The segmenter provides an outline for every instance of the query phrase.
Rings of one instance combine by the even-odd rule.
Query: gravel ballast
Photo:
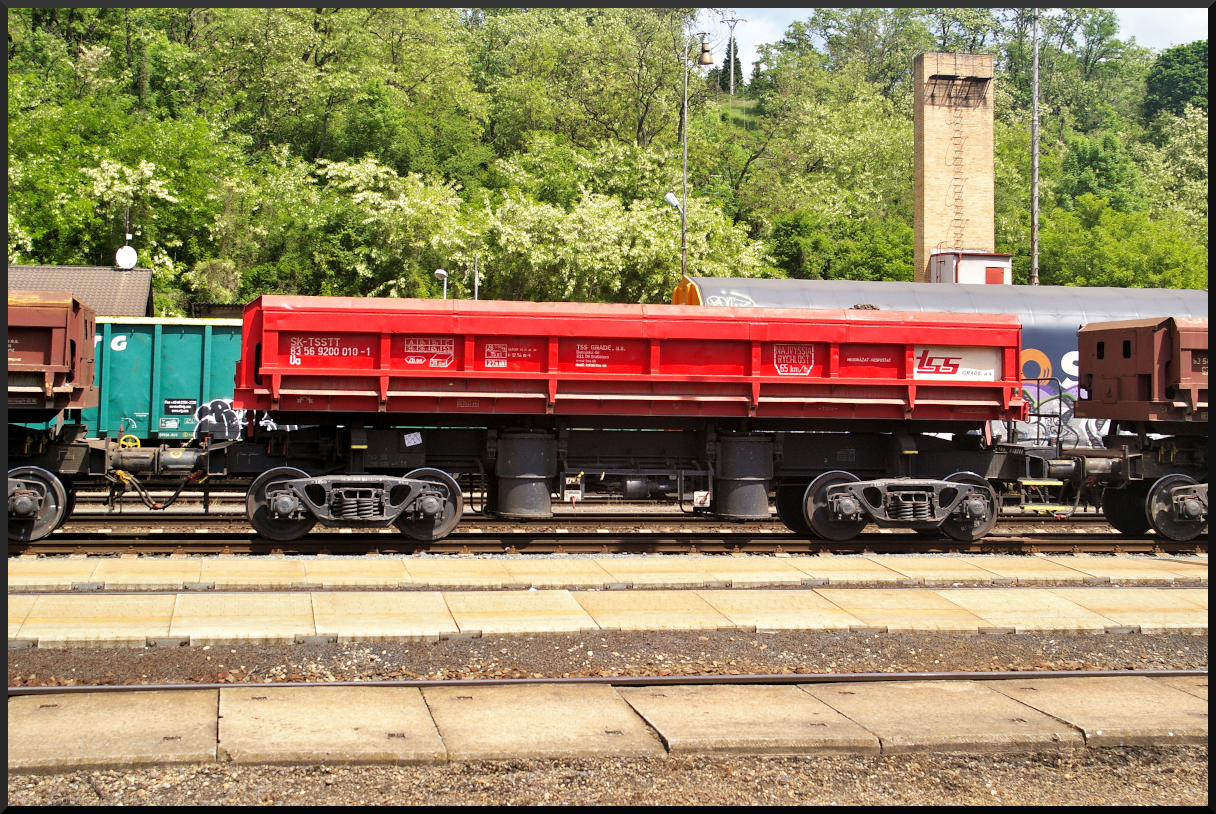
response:
[[[1208,805],[1208,751],[1206,747],[1123,747],[1062,753],[981,755],[923,754],[864,758],[841,756],[802,758],[662,758],[642,760],[496,761],[429,767],[291,767],[222,765],[133,771],[90,771],[47,776],[9,776],[8,803],[18,805],[395,805],[663,804],[906,805]]]
[[[272,646],[234,645],[123,649],[30,649],[9,651],[8,686],[68,686],[110,684],[207,683],[412,679],[463,679],[635,675],[721,675],[736,674],[1166,669],[1207,669],[1208,637],[1191,635],[1100,634],[1096,635],[877,633],[833,631],[739,633],[732,631],[672,631],[636,633],[608,632],[553,636],[516,636],[406,643],[301,644]]]

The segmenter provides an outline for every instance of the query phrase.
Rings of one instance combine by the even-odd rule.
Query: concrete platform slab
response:
[[[1103,633],[1109,627],[1119,627],[1118,622],[1084,607],[1068,599],[1096,589],[1061,589],[1057,594],[1048,589],[1023,588],[962,589],[942,591],[940,595],[982,619],[987,627],[1011,629],[1019,633]]]
[[[831,602],[811,590],[700,590],[697,594],[732,623],[741,627],[753,627],[763,630],[845,630],[865,624],[861,620],[842,610]]]
[[[50,773],[83,769],[126,768],[144,765],[215,762],[216,754],[218,691],[212,690],[18,696],[8,702],[8,768],[11,773]]]
[[[527,559],[525,560],[505,560],[501,562],[505,569],[517,582],[529,584],[538,589],[553,588],[576,589],[600,588],[617,580],[594,560],[580,559],[571,560],[561,559]]]
[[[99,561],[92,576],[92,581],[103,583],[106,590],[181,590],[184,584],[195,584],[201,582],[202,560],[176,558],[168,559],[142,559],[105,559]]]
[[[8,639],[16,638],[21,625],[27,617],[30,610],[33,606],[36,597],[29,595],[9,595],[8,600]]]
[[[65,648],[71,646],[115,647],[146,647],[148,637],[163,637],[169,635],[175,600],[173,595],[53,595],[36,597],[17,635],[23,639],[36,639],[40,648]]]
[[[304,560],[306,583],[328,588],[343,587],[376,587],[395,588],[404,583],[411,583],[412,579],[401,558],[342,557]]]
[[[1207,702],[1208,696],[1208,676],[1177,676],[1173,677],[1155,677],[1151,680],[1177,690],[1188,693]]]
[[[622,630],[703,630],[732,629],[737,626],[724,615],[716,610],[695,592],[654,590],[635,592],[616,591],[608,592],[576,592],[571,595],[600,628]]]
[[[956,557],[900,557],[879,559],[879,563],[895,572],[903,574],[919,583],[928,586],[973,585],[990,584],[999,577],[991,571],[976,564]]]
[[[1208,571],[1206,563],[1188,562],[1170,559],[1160,559],[1154,561],[1157,567],[1161,568],[1177,575],[1179,580],[1189,583],[1197,581],[1204,584],[1208,582]]]
[[[1013,579],[1019,584],[1029,583],[1050,585],[1083,584],[1090,576],[1064,564],[1067,558],[1057,558],[1061,561],[1052,561],[1036,556],[1009,556],[988,555],[980,557],[966,557],[961,559],[989,571],[1004,579]]]
[[[1177,589],[1119,587],[1113,588],[1057,589],[1054,593],[1088,610],[1113,620],[1119,626],[1138,629],[1145,634],[1176,633],[1202,634],[1208,631],[1208,610],[1181,597]]]
[[[7,561],[9,590],[69,590],[73,583],[87,583],[92,581],[92,575],[100,561],[93,559],[35,559],[11,558]]]
[[[539,634],[574,633],[586,630],[598,629],[598,625],[569,592],[562,590],[535,591],[444,593],[443,597],[452,616],[462,632],[480,631],[482,635]]]
[[[913,579],[884,566],[881,562],[862,557],[846,556],[832,556],[828,557],[811,557],[791,559],[791,563],[811,579],[822,579],[829,585],[877,584],[911,584]]]
[[[329,637],[336,636],[338,642],[401,641],[415,640],[436,641],[443,636],[458,633],[458,628],[441,594],[430,592],[319,592],[311,594],[316,635]]]
[[[733,588],[785,585],[800,585],[805,577],[803,572],[787,561],[765,556],[726,557],[722,556],[706,557],[704,565],[713,580],[721,582],[729,582]]]
[[[878,738],[796,686],[721,685],[619,688],[617,692],[656,730],[672,754],[805,755],[822,753],[876,755],[880,752]]]
[[[1144,558],[1136,558],[1125,556],[1092,556],[1080,558],[1052,557],[1048,559],[1063,564],[1094,577],[1108,579],[1112,582],[1124,584],[1149,583],[1173,583],[1178,575],[1162,566],[1161,561]]]
[[[219,759],[248,764],[430,764],[446,762],[446,751],[418,688],[386,687],[316,687],[278,688],[262,686],[220,689],[219,712]]]
[[[672,558],[671,557],[631,557],[598,559],[594,561],[613,577],[613,583],[631,583],[635,587],[661,588],[692,587],[705,587],[708,582],[714,581],[707,570],[706,562],[709,558],[701,556]]]
[[[289,587],[294,584],[301,584],[307,581],[303,561],[296,559],[256,559],[248,557],[203,559],[199,581],[215,584],[215,589],[265,587]]]
[[[869,589],[825,588],[816,591],[835,605],[873,628],[886,628],[888,632],[940,632],[973,633],[990,624],[931,590],[925,589]]]
[[[1004,751],[1042,751],[1082,747],[1085,741],[1074,728],[1013,700],[978,682],[966,681],[926,681],[919,682],[801,685],[803,689],[878,737],[884,754],[927,751],[999,752]]]
[[[466,687],[424,688],[423,695],[452,761],[507,759],[563,759],[593,757],[659,757],[666,752],[657,737],[610,686],[547,685],[479,687],[472,683]]]
[[[192,645],[233,643],[258,644],[284,644],[293,642],[297,635],[316,636],[311,596],[307,593],[249,593],[177,594],[170,635],[188,637]]]
[[[1180,597],[1193,604],[1208,609],[1208,589],[1204,588],[1198,589],[1184,588],[1182,589],[1175,589],[1175,593]]]
[[[411,558],[404,561],[406,570],[415,585],[440,588],[479,587],[498,588],[520,586],[527,587],[530,583],[518,580],[505,569],[501,561],[466,559],[455,560],[449,559],[425,559]]]
[[[1010,680],[983,682],[993,690],[1081,729],[1089,746],[1185,744],[1207,744],[1207,702],[1189,693],[1173,689],[1147,677],[1118,677]]]

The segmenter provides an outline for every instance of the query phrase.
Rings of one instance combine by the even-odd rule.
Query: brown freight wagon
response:
[[[8,413],[10,422],[38,424],[61,417],[65,410],[80,410],[98,405],[98,391],[94,384],[94,355],[95,315],[93,309],[67,292],[32,292],[10,291],[8,313]],[[18,466],[9,470],[7,491],[9,540],[28,541],[43,538],[65,521],[73,505],[72,481],[38,466]],[[31,440],[39,437],[38,448],[65,446],[58,427],[46,433],[24,433],[25,444],[14,449],[15,428],[10,427],[10,452],[28,453]]]
[[[51,420],[61,411],[95,407],[98,402],[98,392],[94,384],[94,353],[95,315],[93,309],[67,292],[32,292],[10,291],[8,310],[8,404],[10,422],[39,422]]]
[[[1136,474],[1119,487],[1107,488],[1102,499],[1107,520],[1125,534],[1140,535],[1151,529],[1172,540],[1190,540],[1206,532],[1208,516],[1207,457],[1208,385],[1207,319],[1172,317],[1088,324],[1079,331],[1079,378],[1083,396],[1075,404],[1076,417],[1111,420],[1106,439],[1107,447],[1137,458]]]
[[[1076,401],[1075,416],[1082,418],[1109,419],[1130,431],[1196,435],[1206,435],[1208,414],[1208,327],[1206,319],[1172,317],[1088,324],[1078,332],[1080,385],[1089,395]]]

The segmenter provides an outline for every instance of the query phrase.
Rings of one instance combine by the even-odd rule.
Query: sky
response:
[[[1116,9],[1120,22],[1120,38],[1125,40],[1134,37],[1139,45],[1159,50],[1205,38],[1208,30],[1208,9],[1204,8],[1126,8]],[[733,17],[746,21],[737,24],[735,30],[744,77],[750,77],[752,63],[757,59],[757,45],[778,41],[791,22],[809,18],[813,10],[808,8],[736,8]],[[715,32],[715,50],[723,51],[728,29],[722,24],[719,31]],[[720,66],[725,64],[725,53],[715,55],[715,60]]]

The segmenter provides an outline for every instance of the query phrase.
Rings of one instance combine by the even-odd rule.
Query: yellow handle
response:
[[[119,442],[119,448],[139,448],[141,445],[140,439],[133,435],[128,434],[120,437]]]

